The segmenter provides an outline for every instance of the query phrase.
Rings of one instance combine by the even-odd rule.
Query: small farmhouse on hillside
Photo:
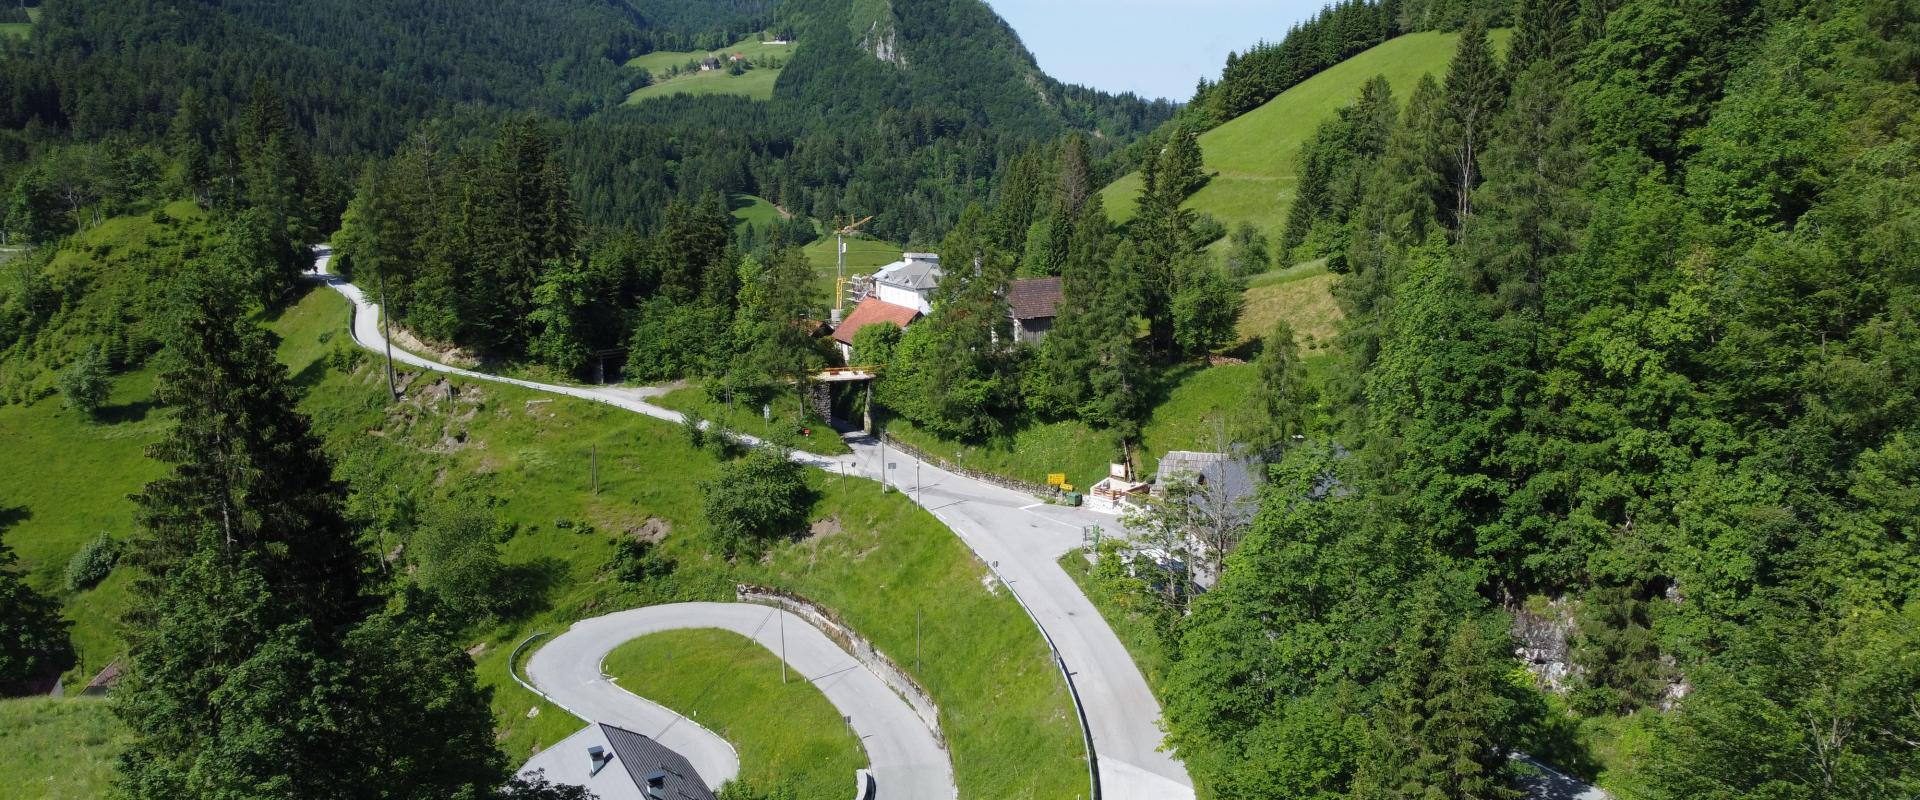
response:
[[[1016,279],[1008,285],[1006,296],[1015,342],[1037,343],[1045,337],[1051,328],[1063,297],[1061,277]]]
[[[713,71],[721,69],[724,63],[717,57],[713,55],[708,55],[699,61],[699,67],[700,71]]]

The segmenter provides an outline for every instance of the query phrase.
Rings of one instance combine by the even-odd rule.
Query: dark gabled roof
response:
[[[902,329],[912,323],[921,313],[916,309],[885,302],[872,296],[861,302],[833,332],[833,338],[840,343],[851,346],[858,331],[865,326],[878,323],[886,323]]]
[[[1013,280],[1008,286],[1007,301],[1013,318],[1022,320],[1055,317],[1057,308],[1063,297],[1061,277]]]
[[[647,796],[649,778],[656,776],[662,779],[662,796],[668,800],[715,800],[714,796],[692,766],[685,758],[648,737],[614,726],[602,723],[600,727],[615,757],[641,791],[643,796]]]

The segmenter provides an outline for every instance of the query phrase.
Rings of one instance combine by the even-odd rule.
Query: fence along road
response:
[[[685,756],[713,788],[738,775],[738,761],[732,747],[708,730],[631,693],[644,691],[644,685],[621,687],[602,672],[606,657],[617,647],[636,638],[666,630],[716,627],[746,636],[788,662],[797,678],[812,682],[847,720],[861,741],[881,796],[909,800],[949,800],[957,795],[948,755],[910,706],[878,677],[803,618],[782,610],[752,603],[672,603],[617,612],[577,622],[536,651],[527,662],[528,679],[553,702],[593,721],[618,725],[652,737]]]

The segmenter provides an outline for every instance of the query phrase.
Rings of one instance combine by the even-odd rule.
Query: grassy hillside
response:
[[[1285,318],[1294,330],[1296,341],[1303,354],[1311,355],[1328,349],[1336,335],[1343,313],[1330,292],[1338,276],[1328,271],[1324,258],[1254,276],[1247,281],[1246,304],[1238,324],[1239,340],[1245,342],[1268,335],[1278,319]]]
[[[797,675],[783,684],[779,659],[760,644],[731,631],[711,629],[668,630],[631,641],[609,653],[603,670],[622,686],[698,722],[733,744],[741,759],[739,782],[767,791],[784,783],[796,800],[842,800],[855,771],[868,764],[859,740],[829,700],[811,683]]]
[[[899,261],[903,251],[900,247],[880,240],[857,235],[847,238],[846,275],[870,274],[878,268]],[[831,234],[803,247],[802,252],[812,266],[818,279],[818,293],[831,305],[836,279],[836,240]]]
[[[697,62],[711,54],[700,51],[666,51],[650,53],[633,58],[627,63],[628,67],[647,70],[653,77],[653,84],[630,92],[626,102],[631,105],[655,98],[680,94],[697,95],[742,95],[758,100],[769,100],[786,61],[796,52],[796,44],[774,45],[763,42],[761,36],[754,35],[712,53],[724,60],[736,54],[753,63],[764,63],[769,59],[779,60],[783,67],[758,67],[739,75],[730,75],[726,70],[700,71]],[[680,74],[669,76],[669,70],[680,69]]]
[[[31,33],[33,26],[39,19],[43,9],[36,7],[24,9],[32,22],[20,23],[0,23],[0,37],[27,38]]]
[[[408,399],[389,407],[379,369],[346,338],[347,305],[332,291],[314,291],[270,323],[282,340],[279,355],[307,394],[302,403],[341,468],[364,488],[398,486],[432,499],[454,490],[496,499],[495,511],[514,527],[501,555],[531,597],[524,612],[491,626],[465,632],[482,683],[490,687],[501,744],[515,762],[573,732],[581,723],[511,682],[507,661],[513,647],[533,634],[560,630],[577,618],[663,601],[730,599],[736,582],[760,583],[799,592],[829,607],[891,655],[913,652],[918,611],[926,653],[937,653],[916,676],[939,702],[964,794],[985,797],[1065,797],[1086,791],[1081,743],[1067,694],[1038,634],[1010,596],[982,584],[987,569],[931,516],[868,482],[811,474],[817,496],[810,536],[778,545],[762,560],[732,565],[709,556],[702,542],[701,483],[717,475],[715,458],[688,445],[678,427],[601,405],[500,386],[404,374]],[[143,446],[159,435],[163,415],[146,407],[152,377],[138,373],[120,378],[113,403],[125,419],[92,427],[66,417],[54,399],[0,409],[0,503],[24,516],[7,534],[42,586],[53,586],[73,549],[101,530],[130,531],[133,506],[125,498],[162,470],[142,457]],[[63,597],[88,671],[123,649],[124,635],[114,622],[125,607],[129,571],[122,568],[98,589]],[[660,552],[678,565],[671,575],[640,586],[617,580],[611,566],[619,540],[662,535]],[[0,745],[0,776],[32,773],[40,754],[61,752],[65,727],[0,724],[0,730],[48,741]],[[45,792],[50,796],[97,796],[76,787],[87,777],[77,772]],[[597,446],[601,480],[597,494],[588,475],[587,453]],[[375,546],[390,552],[399,534],[375,532]]]
[[[15,800],[80,800],[108,797],[115,777],[114,764],[126,736],[104,699],[78,697],[65,699],[35,698],[0,700],[0,787],[6,787],[0,793]]]
[[[1297,158],[1300,147],[1320,123],[1357,97],[1363,84],[1377,74],[1386,77],[1403,103],[1424,73],[1442,78],[1456,46],[1457,34],[1425,32],[1401,36],[1366,51],[1295,86],[1259,108],[1226,123],[1200,137],[1206,172],[1218,174],[1186,203],[1186,207],[1212,215],[1230,228],[1247,221],[1275,238],[1280,233],[1297,186]],[[1128,220],[1135,213],[1140,185],[1139,173],[1130,173],[1102,190],[1106,206],[1118,222]],[[1493,33],[1495,44],[1503,47],[1511,32],[1502,29]]]
[[[710,54],[724,57],[738,53],[751,61],[771,57],[785,59],[797,52],[797,44],[776,45],[767,43],[761,35],[752,35],[718,51],[658,51],[631,58],[626,65],[631,68],[645,69],[657,77],[662,77],[671,69],[676,67],[685,68],[691,64],[697,68],[697,61]]]
[[[774,225],[784,219],[786,215],[774,204],[758,196],[742,194],[733,194],[729,200],[730,212],[738,224],[750,224],[763,231],[768,230]]]
[[[692,73],[635,90],[627,96],[626,104],[636,104],[651,99],[676,95],[706,96],[711,95],[738,95],[761,101],[770,100],[780,73],[779,69],[752,69],[738,76],[730,75],[725,70]]]

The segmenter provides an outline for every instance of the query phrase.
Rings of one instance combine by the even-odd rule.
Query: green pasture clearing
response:
[[[42,13],[42,9],[38,7],[24,9],[31,22],[23,23],[0,23],[0,37],[10,37],[23,39],[29,37],[34,26],[38,21]]]
[[[1238,324],[1238,337],[1241,342],[1267,337],[1278,320],[1285,318],[1293,330],[1297,344],[1304,355],[1328,350],[1337,334],[1344,315],[1331,291],[1340,277],[1328,271],[1323,258],[1250,278],[1245,294],[1246,302]]]
[[[729,209],[737,224],[753,226],[763,232],[787,218],[779,208],[769,201],[754,195],[736,193],[729,197]]]
[[[1457,45],[1457,33],[1424,32],[1404,35],[1367,50],[1300,83],[1265,104],[1200,136],[1205,171],[1219,174],[1185,203],[1185,207],[1209,214],[1230,228],[1247,221],[1275,238],[1281,233],[1298,182],[1298,150],[1320,124],[1357,97],[1363,84],[1376,75],[1385,75],[1403,104],[1424,73],[1442,78]],[[1120,222],[1131,218],[1136,211],[1141,182],[1138,173],[1129,173],[1101,191],[1109,212]],[[1512,33],[1506,29],[1493,32],[1494,43],[1503,47]]]
[[[771,100],[781,69],[755,68],[738,75],[732,75],[723,70],[690,73],[642,87],[631,92],[624,102],[630,105],[652,99],[677,95],[707,96],[712,95],[738,95],[761,101]]]
[[[692,719],[732,743],[740,756],[740,782],[766,792],[783,783],[796,800],[842,800],[856,771],[868,764],[860,742],[838,711],[816,687],[796,674],[783,684],[779,658],[749,638],[727,630],[689,629],[659,632],[630,641],[610,653],[602,669],[624,688]]]
[[[696,70],[700,60],[709,54],[724,58],[737,53],[752,62],[770,57],[784,59],[790,58],[797,50],[794,44],[777,45],[768,43],[761,34],[747,37],[727,47],[712,51],[657,51],[632,58],[626,64],[629,68],[644,69],[657,77],[663,77],[671,68],[692,66]]]
[[[115,762],[128,736],[103,698],[74,697],[70,698],[28,698],[0,700],[0,784],[6,796],[20,800],[68,800],[110,797],[116,776]]]

